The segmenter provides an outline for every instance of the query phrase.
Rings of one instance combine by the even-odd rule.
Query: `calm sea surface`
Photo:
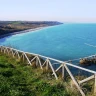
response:
[[[96,24],[63,24],[61,25],[49,27],[39,30],[32,32],[24,33],[10,36],[0,39],[0,45],[6,45],[6,46],[10,45],[18,49],[25,51],[39,54],[47,56],[61,60],[67,60],[79,58],[95,54],[96,52]]]

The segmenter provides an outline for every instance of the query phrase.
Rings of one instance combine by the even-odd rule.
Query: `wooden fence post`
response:
[[[24,53],[22,53],[23,63],[25,58]]]
[[[49,68],[48,63],[49,63],[47,58],[46,65],[46,70],[48,70],[48,66]]]
[[[2,46],[1,48],[1,54],[2,52]]]
[[[85,95],[78,83],[75,79],[73,75],[69,69],[66,65],[67,64],[64,65],[67,71],[75,85],[80,92],[82,96],[86,96]]]
[[[27,60],[29,65],[32,65],[27,55],[26,54],[25,52],[24,55]]]
[[[3,49],[3,53],[5,54],[5,46]]]
[[[62,65],[62,79],[66,78],[65,77],[65,68],[63,63]]]
[[[36,55],[36,66],[38,66],[38,59]]]
[[[56,79],[57,81],[58,79],[57,74],[56,74],[54,69],[50,61],[51,60],[47,60],[49,61],[49,65]]]
[[[95,79],[94,88],[94,93],[96,96],[96,74],[94,74]]]
[[[38,55],[37,58],[37,59],[41,69],[43,70],[40,58],[39,57]]]
[[[18,51],[16,51],[18,59],[20,59],[20,56]],[[12,50],[12,52],[13,52],[13,51]],[[12,53],[12,55],[13,55],[13,54]]]

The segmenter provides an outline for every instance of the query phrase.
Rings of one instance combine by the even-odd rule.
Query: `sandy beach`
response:
[[[30,32],[42,29],[50,26],[45,26],[47,27],[40,27],[32,29],[25,30],[16,32],[14,32],[3,35],[0,36],[0,39],[5,37],[8,36],[19,34],[23,33]]]

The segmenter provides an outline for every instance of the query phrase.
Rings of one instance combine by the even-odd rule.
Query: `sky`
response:
[[[24,21],[22,20],[31,21],[53,21],[70,22],[96,22],[96,0],[0,0],[0,20],[9,20],[7,21],[14,20],[20,20]]]

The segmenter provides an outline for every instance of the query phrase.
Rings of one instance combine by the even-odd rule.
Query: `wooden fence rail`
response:
[[[81,84],[85,82],[87,82],[92,79],[94,79],[94,94],[96,94],[96,72],[92,70],[87,69],[79,66],[77,66],[73,64],[62,61],[48,57],[37,54],[26,52],[18,50],[13,48],[2,46],[0,46],[0,52],[6,54],[10,55],[10,53],[12,57],[17,57],[18,59],[23,58],[23,62],[26,58],[28,64],[31,65],[32,65],[32,61],[33,63],[35,59],[36,63],[36,65],[40,66],[40,67],[43,71],[43,69],[45,65],[47,70],[49,67],[52,71],[52,76],[53,74],[56,79],[57,80],[58,80],[57,71],[60,71],[58,70],[62,69],[62,77],[63,79],[66,78],[65,73],[65,69],[66,71],[69,75],[74,83],[78,90],[81,94],[83,96],[85,96],[85,94],[82,89]],[[68,66],[79,69],[83,71],[89,72],[89,73],[93,74],[93,75],[87,78],[84,78],[86,79],[80,81],[76,80],[71,71],[68,67]],[[60,66],[56,69],[52,66],[56,64],[57,64]],[[32,56],[32,58],[30,58],[29,59],[28,54]],[[53,64],[52,65],[52,61],[57,62]],[[44,60],[44,62],[41,61],[42,57]]]

